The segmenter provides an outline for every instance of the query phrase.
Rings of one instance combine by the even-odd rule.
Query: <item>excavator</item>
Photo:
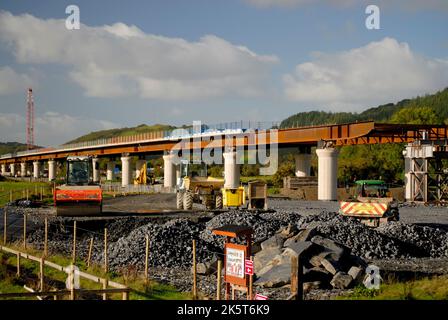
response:
[[[99,183],[93,182],[93,165],[91,156],[69,156],[66,162],[66,184],[54,188],[54,204],[56,208],[56,216],[83,216],[98,215],[102,213],[102,191]],[[97,167],[99,165],[96,161]]]

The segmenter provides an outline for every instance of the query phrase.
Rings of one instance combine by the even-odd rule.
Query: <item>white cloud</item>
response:
[[[297,65],[293,73],[284,76],[285,94],[288,99],[310,105],[335,109],[344,109],[358,110],[366,107],[432,92],[448,86],[448,60],[433,59],[421,56],[413,52],[407,43],[400,43],[391,38],[386,38],[380,41],[370,43],[366,46],[334,54],[315,53],[312,61]]]
[[[28,14],[15,16],[8,12],[0,12],[0,41],[6,42],[13,51],[18,63],[45,64],[58,64],[68,66],[71,79],[81,86],[87,95],[96,97],[137,96],[144,98],[169,100],[186,99],[194,99],[227,95],[240,96],[262,95],[266,91],[265,82],[270,73],[272,65],[279,60],[274,56],[259,55],[242,46],[238,46],[213,35],[206,35],[196,42],[190,42],[183,39],[164,37],[145,33],[137,27],[120,23],[98,27],[82,25],[80,30],[65,30],[65,21],[52,19],[45,20],[37,18]]]
[[[3,67],[0,67],[0,95],[4,95],[17,93],[22,91],[26,92],[27,87],[31,86],[32,81],[28,75],[24,74],[20,74],[11,68],[7,66]]]
[[[378,0],[373,3],[371,0],[243,0],[247,3],[260,8],[279,7],[289,8],[294,7],[301,7],[309,5],[332,5],[338,7],[345,7],[357,5],[366,6],[370,4],[375,4],[383,8],[388,7],[400,10],[448,10],[448,1],[444,0],[428,0],[424,1],[420,0],[396,0],[392,1],[388,0]]]
[[[36,117],[35,122],[35,143],[42,146],[57,145],[64,143],[77,137],[82,133],[119,127],[119,125],[113,122],[88,118],[76,117],[56,112],[47,112]],[[14,113],[0,113],[0,137],[2,137],[2,142],[9,141],[15,141],[25,143],[26,139],[25,134],[26,121],[23,115]]]

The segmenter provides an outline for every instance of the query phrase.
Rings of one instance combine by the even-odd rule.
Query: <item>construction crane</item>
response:
[[[27,99],[27,119],[26,123],[27,127],[26,130],[26,135],[27,149],[30,150],[34,148],[34,116],[35,112],[34,111],[34,103],[33,92],[32,88],[28,88]]]

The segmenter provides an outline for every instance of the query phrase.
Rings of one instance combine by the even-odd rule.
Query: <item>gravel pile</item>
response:
[[[280,213],[276,212],[259,214],[250,212],[233,210],[228,212],[223,213],[213,218],[205,224],[205,230],[202,232],[200,237],[207,242],[212,243],[217,247],[223,248],[223,237],[213,235],[211,230],[228,224],[232,224],[248,226],[253,228],[254,232],[254,242],[261,242],[274,235],[274,233],[282,227],[287,225],[290,223],[298,220],[300,216],[293,213]]]
[[[146,236],[148,234],[150,238],[150,265],[161,267],[187,267],[192,265],[192,240],[197,239],[196,244],[197,260],[203,262],[211,260],[217,250],[213,245],[207,243],[199,238],[200,232],[204,229],[204,225],[200,223],[195,223],[185,219],[175,219],[169,221],[162,225],[148,223],[134,230],[127,235],[121,238],[116,242],[111,244],[109,250],[110,268],[117,269],[124,265],[133,265],[141,269],[144,267]],[[102,260],[102,254],[96,258]]]
[[[448,232],[441,230],[441,229],[424,226],[405,224],[398,222],[394,222],[376,229],[377,231],[411,245],[416,247],[423,251],[432,258],[448,257]]]
[[[406,241],[406,235],[404,238],[399,236],[399,229],[392,228],[390,233],[386,228],[381,231],[366,226],[355,219],[341,216],[336,213],[328,213],[318,215],[303,217],[297,224],[299,228],[304,228],[311,225],[316,227],[316,229],[321,235],[338,242],[350,248],[353,254],[370,259],[388,259],[430,256],[429,243],[424,239],[432,239],[429,235],[442,232],[436,229],[427,228],[425,234],[414,232],[412,233],[414,241]],[[438,246],[438,240],[432,243],[432,246]],[[417,243],[426,243],[426,247]],[[412,228],[417,226],[408,226]]]

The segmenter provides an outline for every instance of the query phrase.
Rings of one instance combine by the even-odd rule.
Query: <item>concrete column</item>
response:
[[[22,162],[21,165],[21,177],[26,177],[27,171],[26,173],[27,166],[26,162]]]
[[[311,154],[305,153],[300,153],[295,155],[295,175],[298,177],[306,177],[310,176],[311,172]]]
[[[164,164],[164,187],[170,188],[174,188],[176,185],[176,176],[175,167],[173,163],[173,155],[171,154],[167,154],[163,156]]]
[[[1,167],[1,175],[4,176],[6,175],[6,164],[2,164]]]
[[[146,160],[142,159],[140,159],[136,161],[136,173],[135,178],[137,178],[140,174],[142,170],[144,165],[146,162]]]
[[[405,165],[404,177],[405,193],[405,199],[406,201],[410,201],[411,199],[411,172],[410,174],[411,168],[411,160],[408,156],[407,158],[405,153],[405,159],[404,157]]]
[[[238,164],[237,163],[236,159],[237,155],[236,151],[228,151],[223,153],[224,161],[224,187],[227,188],[238,188],[240,185],[240,165]]]
[[[39,161],[35,161],[34,163],[33,161],[33,178],[39,178],[40,176],[40,165]]]
[[[131,157],[129,156],[123,156],[122,158],[121,156],[122,168],[122,186],[126,186],[131,184]]]
[[[99,159],[97,158],[92,158],[93,170],[93,182],[99,182],[100,180],[100,173],[98,168],[97,170],[97,166],[99,165]]]
[[[325,148],[323,149],[316,149],[316,153],[318,157],[318,200],[323,200],[330,201],[337,200],[337,170],[338,150],[334,148]]]
[[[176,175],[176,184],[179,185],[182,183],[182,179],[183,177],[181,175],[180,165],[175,165]]]
[[[55,160],[49,160],[48,163],[48,179],[49,181],[53,181],[55,179],[56,175],[56,164]]]
[[[112,181],[114,178],[115,162],[111,161],[110,160],[107,164],[107,178],[106,176],[107,181]]]
[[[10,172],[12,177],[16,176],[15,175],[15,165],[16,164],[12,163],[10,165]]]

